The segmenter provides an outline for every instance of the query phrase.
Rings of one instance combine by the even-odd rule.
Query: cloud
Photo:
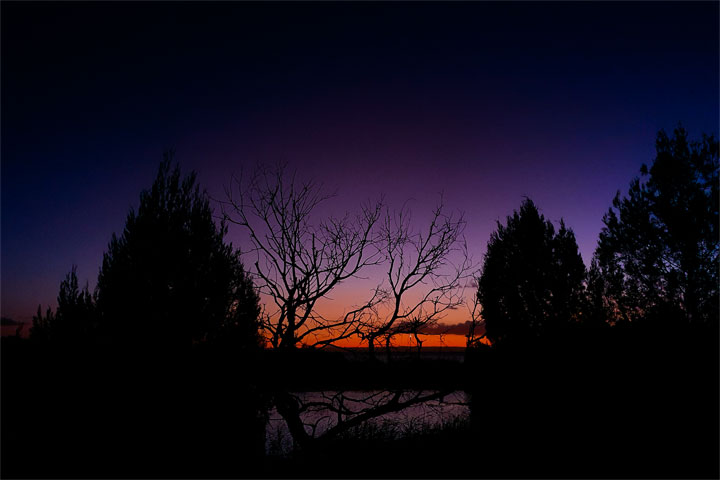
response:
[[[18,322],[10,318],[6,317],[1,317],[0,320],[0,325],[3,326],[13,326],[18,325],[22,322]]]
[[[427,326],[420,332],[427,335],[445,335],[449,334],[458,335],[467,335],[468,332],[471,326],[471,321],[461,322],[463,323],[451,324],[439,324]],[[480,335],[484,334],[485,330],[484,324],[480,323],[475,329],[475,334]]]

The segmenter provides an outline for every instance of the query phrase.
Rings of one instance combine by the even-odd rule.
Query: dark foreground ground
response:
[[[706,328],[685,328],[668,335],[666,331],[620,330],[574,333],[555,342],[472,352],[465,363],[412,359],[394,362],[353,362],[338,354],[298,352],[291,356],[268,352],[257,355],[222,354],[215,351],[148,353],[95,348],[47,349],[10,337],[2,341],[2,478],[155,478],[295,477],[300,478],[376,477],[437,478],[718,478],[719,425],[718,408],[718,331]],[[473,393],[471,420],[398,439],[381,431],[363,430],[283,459],[264,456],[264,416],[274,390],[359,389],[366,388],[461,388]]]

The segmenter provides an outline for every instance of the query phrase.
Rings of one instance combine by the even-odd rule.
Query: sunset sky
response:
[[[2,3],[2,269],[1,273],[2,315],[28,322],[39,304],[54,305],[59,283],[75,263],[80,279],[93,287],[111,233],[121,231],[129,208],[138,204],[140,190],[150,186],[164,149],[172,146],[184,171],[195,170],[211,195],[220,199],[232,173],[260,162],[285,161],[303,177],[316,179],[338,194],[326,211],[355,211],[361,202],[384,194],[389,205],[400,207],[405,201],[419,223],[443,193],[447,209],[465,212],[467,244],[479,264],[491,232],[528,195],[554,223],[562,218],[575,232],[585,264],[589,263],[605,213],[618,189],[624,191],[643,163],[652,162],[656,131],[682,123],[693,137],[718,131],[718,2],[665,2],[493,3],[177,3]],[[336,298],[352,299],[355,291],[346,286]],[[239,246],[243,241],[239,231],[231,229],[230,238]]]

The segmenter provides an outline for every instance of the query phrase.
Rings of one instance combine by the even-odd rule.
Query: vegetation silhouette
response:
[[[259,301],[241,264],[238,251],[222,241],[228,229],[223,221],[217,226],[213,218],[208,196],[196,183],[195,172],[182,179],[179,166],[172,167],[172,152],[167,152],[151,189],[141,193],[138,211],[130,210],[122,236],[113,235],[104,257],[97,284],[97,301],[101,316],[103,335],[110,341],[138,345],[145,343],[153,350],[161,347],[189,349],[193,342],[203,342],[231,336],[238,341],[238,349],[259,344],[258,329]],[[129,322],[141,330],[130,327]]]
[[[394,338],[401,335],[413,335],[420,354],[422,343],[419,336],[426,328],[435,326],[448,312],[461,306],[464,300],[462,285],[471,276],[475,267],[471,260],[463,234],[466,223],[462,214],[456,215],[446,209],[441,198],[426,224],[417,229],[411,223],[411,210],[406,207],[394,213],[387,209],[381,223],[375,244],[380,253],[386,281],[378,285],[374,290],[381,300],[371,312],[359,321],[358,335],[367,344],[370,355],[374,356],[376,342],[384,339],[387,359],[392,359],[392,347]]]
[[[207,195],[198,188],[194,172],[183,178],[167,153],[151,189],[141,193],[139,211],[130,211],[122,236],[112,238],[101,269],[95,294],[79,289],[75,266],[60,286],[57,311],[48,310],[44,316],[39,306],[29,342],[3,340],[2,357],[3,477],[46,478],[153,477],[229,477],[254,476],[261,466],[264,448],[264,419],[266,408],[247,366],[256,362],[261,340],[258,331],[259,299],[249,277],[245,274],[237,251],[223,241],[226,225],[214,223]]]
[[[717,323],[719,314],[718,279],[718,255],[720,251],[718,232],[718,210],[720,199],[718,171],[718,141],[712,136],[703,135],[700,141],[690,141],[685,130],[678,125],[670,138],[663,130],[658,133],[656,144],[657,155],[650,168],[643,164],[641,168],[642,179],[634,178],[626,196],[621,199],[619,190],[611,208],[603,219],[605,226],[600,234],[596,256],[597,265],[605,281],[605,295],[614,321],[673,317],[676,321]]]
[[[294,349],[301,345],[321,347],[346,338],[356,333],[356,323],[382,299],[377,291],[366,304],[351,309],[339,319],[326,319],[316,312],[315,305],[343,281],[354,277],[367,266],[378,264],[379,256],[373,249],[373,229],[380,216],[382,204],[364,205],[356,216],[332,217],[322,220],[317,218],[317,208],[333,197],[312,181],[304,182],[297,178],[296,172],[288,172],[284,164],[269,168],[259,165],[247,181],[233,177],[233,184],[225,190],[227,198],[223,205],[223,219],[239,226],[247,233],[255,258],[253,272],[259,291],[273,300],[262,317],[262,327],[268,336],[268,341],[273,348]]]
[[[478,299],[480,303],[488,337],[496,346],[511,342],[524,342],[554,334],[561,328],[580,320],[584,295],[585,268],[572,230],[567,228],[562,220],[557,234],[552,224],[541,215],[532,200],[526,199],[522,204],[519,211],[508,217],[505,226],[499,223],[488,244],[481,274],[478,280]]]
[[[75,265],[61,283],[57,300],[58,307],[54,313],[49,307],[44,316],[40,304],[37,313],[33,318],[33,322],[30,332],[30,338],[36,341],[49,341],[68,344],[72,343],[89,342],[97,329],[98,314],[93,296],[89,292],[87,283],[81,291],[78,286],[77,267]]]
[[[275,349],[271,358],[274,366],[269,372],[273,404],[283,418],[294,443],[306,454],[322,449],[328,442],[365,421],[447,394],[443,391],[407,393],[404,389],[392,389],[353,411],[344,407],[345,394],[339,391],[332,401],[319,402],[340,420],[323,433],[304,423],[302,416],[310,408],[319,408],[318,402],[306,403],[288,387],[288,379],[303,378],[305,382],[301,389],[319,383],[312,378],[322,374],[317,370],[331,370],[339,377],[347,377],[350,372],[338,367],[342,364],[326,355],[321,357],[333,366],[317,366],[315,350],[323,349],[354,336],[366,342],[372,360],[376,342],[384,340],[389,361],[393,339],[402,334],[418,334],[422,328],[433,324],[450,310],[462,304],[463,298],[459,287],[470,274],[471,266],[462,236],[465,220],[445,212],[442,203],[434,210],[426,229],[417,232],[409,222],[410,214],[408,208],[394,214],[380,202],[362,206],[359,214],[319,219],[317,208],[331,197],[317,183],[300,181],[297,172],[288,172],[282,164],[271,168],[258,166],[247,181],[235,177],[224,204],[225,219],[242,227],[251,245],[254,264],[253,273],[261,292],[271,300],[263,316],[263,326],[269,348]],[[357,302],[337,317],[326,318],[315,309],[316,304],[344,281],[360,275],[368,267],[387,268],[387,279],[372,289],[367,300]],[[450,266],[449,257],[460,251],[465,261]],[[352,377],[366,385],[367,374]],[[369,361],[365,371],[378,371]],[[346,379],[334,383],[348,386]],[[380,383],[383,390],[389,385]]]
[[[641,168],[648,181],[633,180],[628,197],[620,200],[619,193],[605,218],[598,249],[584,280],[580,262],[552,262],[553,230],[529,201],[491,236],[478,294],[489,337],[497,342],[490,348],[478,345],[468,357],[468,369],[476,371],[472,405],[472,445],[484,454],[483,475],[491,477],[537,477],[714,478],[718,477],[719,425],[717,277],[718,179],[717,142],[704,135],[701,142],[689,142],[685,131],[677,128],[672,139],[659,132],[656,159],[651,169]],[[573,265],[572,272],[561,275],[566,294],[558,297],[552,292],[557,265]],[[545,336],[538,319],[556,319],[559,311],[566,326]],[[575,258],[577,248],[565,233],[566,258]],[[504,341],[520,330],[523,342]],[[518,267],[517,258],[528,268]],[[558,300],[563,308],[552,308]]]
[[[198,187],[194,173],[184,178],[167,153],[152,188],[142,193],[138,211],[131,210],[122,235],[112,237],[94,294],[80,287],[75,266],[61,283],[56,311],[38,309],[29,341],[16,336],[2,338],[2,477],[13,478],[433,477],[534,478],[715,478],[719,477],[719,366],[717,294],[718,148],[713,136],[691,143],[681,128],[671,138],[659,133],[656,162],[632,183],[627,198],[615,198],[590,267],[586,272],[572,230],[561,221],[557,230],[528,198],[491,236],[470,312],[468,347],[464,364],[412,355],[385,363],[368,355],[356,360],[334,344],[352,334],[373,342],[418,332],[461,301],[457,293],[471,272],[462,237],[464,221],[437,210],[422,236],[400,217],[383,212],[381,205],[366,206],[358,216],[312,225],[310,214],[325,197],[313,184],[299,184],[279,170],[260,171],[241,200],[228,199],[229,215],[250,233],[258,258],[250,273],[243,268],[238,251],[224,241],[228,224],[214,221],[207,195]],[[368,422],[385,414],[443,397],[456,389],[471,393],[469,421],[443,425],[398,438]],[[315,302],[366,266],[382,267],[389,263],[389,289],[381,284],[363,301],[335,320],[316,313]],[[265,426],[272,406],[282,415],[297,447],[284,458],[265,455]],[[303,413],[321,407],[337,421],[318,435]],[[419,303],[402,299],[413,283],[429,285]],[[445,272],[440,267],[458,248],[466,262]],[[347,390],[366,392],[363,407],[349,407]],[[259,291],[278,304],[278,312],[262,312]],[[299,392],[332,392],[305,402]],[[392,307],[390,317],[378,314],[384,301]]]

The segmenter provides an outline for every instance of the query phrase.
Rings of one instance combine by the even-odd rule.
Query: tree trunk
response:
[[[312,439],[305,430],[302,420],[300,416],[299,406],[296,400],[290,394],[283,392],[278,392],[274,394],[275,401],[275,405],[279,414],[282,416],[286,423],[295,443],[302,449],[307,449]]]
[[[389,334],[386,338],[386,351],[388,365],[391,361],[391,337]]]
[[[295,334],[295,308],[292,304],[288,307],[287,318],[287,326],[283,334],[282,346],[287,349],[294,349],[296,345]]]

